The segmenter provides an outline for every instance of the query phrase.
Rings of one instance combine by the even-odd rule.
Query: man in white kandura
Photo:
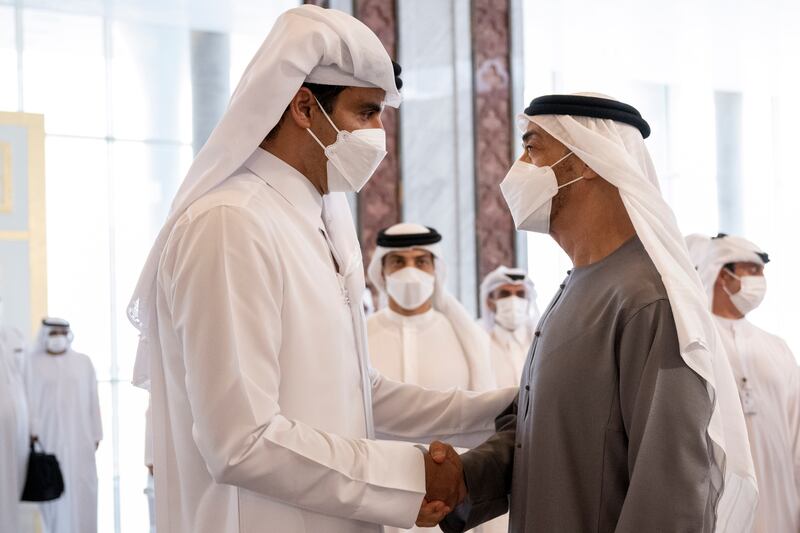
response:
[[[501,265],[486,276],[480,287],[481,316],[480,320],[484,328],[489,332],[491,340],[491,359],[497,387],[518,386],[525,361],[533,340],[534,330],[540,315],[536,300],[537,295],[533,282],[524,270],[511,268]]]
[[[479,394],[457,391],[442,393],[390,381],[369,369],[362,298],[365,285],[360,248],[344,191],[359,191],[385,155],[385,138],[380,117],[384,104],[397,106],[400,100],[395,66],[376,36],[365,25],[342,12],[306,5],[286,11],[278,20],[246,70],[225,113],[188,172],[147,261],[128,311],[141,334],[134,381],[151,389],[157,532],[162,533],[361,533],[381,531],[380,523],[408,528],[416,522],[430,525],[462,496],[453,483],[462,476],[452,449],[434,458],[410,443],[374,440],[375,433],[412,441],[461,436],[455,442],[481,440],[493,426],[493,419],[514,397],[514,389]]]
[[[709,297],[709,302],[735,376],[744,413],[758,482],[759,499],[753,532],[758,533],[795,533],[800,531],[800,419],[800,379],[795,358],[784,340],[753,325],[745,316],[760,305],[766,293],[764,269],[770,258],[758,246],[740,237],[722,234],[712,238],[697,234],[687,237],[687,243]]]
[[[29,445],[28,412],[24,389],[23,367],[26,354],[24,336],[16,328],[4,323],[2,298],[0,298],[0,533],[18,533],[19,503],[24,485]]]
[[[26,377],[26,387],[31,420],[30,424],[32,438],[37,439],[45,451],[56,455],[64,478],[65,492],[60,498],[40,505],[43,520],[49,533],[97,533],[97,497],[98,483],[95,459],[95,452],[103,436],[95,370],[89,357],[71,349],[73,334],[67,321],[56,318],[46,318],[42,322],[35,349],[30,356]]]
[[[393,380],[420,385],[428,389],[445,390],[456,387],[467,390],[488,390],[496,387],[490,367],[488,335],[477,326],[464,308],[445,288],[446,267],[440,246],[441,236],[435,229],[412,223],[400,223],[381,231],[377,238],[377,246],[368,267],[368,277],[379,293],[381,309],[367,319],[367,332],[371,362],[380,373]]]
[[[442,237],[435,229],[413,223],[399,223],[379,232],[374,253],[368,268],[368,277],[379,293],[380,310],[367,319],[367,335],[371,362],[382,375],[397,381],[419,385],[429,389],[442,391],[456,388],[479,391],[496,388],[489,356],[489,339],[464,308],[445,288],[446,268],[440,244]],[[501,517],[476,529],[476,533],[507,532],[507,520]],[[423,531],[417,527],[409,530],[388,530],[387,533],[398,531]]]

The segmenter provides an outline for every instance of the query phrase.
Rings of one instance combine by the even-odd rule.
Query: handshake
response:
[[[458,505],[465,499],[467,492],[463,474],[463,467],[458,454],[452,446],[435,440],[425,454],[426,495],[424,499],[415,525],[422,527],[431,527],[435,526]]]

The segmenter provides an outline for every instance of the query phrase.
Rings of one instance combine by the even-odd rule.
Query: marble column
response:
[[[472,61],[470,41],[471,13],[469,3],[462,0],[404,0],[398,4],[399,61],[403,67],[403,103],[400,109],[401,121],[400,144],[402,180],[402,219],[435,227],[443,236],[442,247],[447,269],[447,286],[474,314],[476,307],[475,196],[473,134]]]
[[[230,94],[230,47],[228,35],[214,32],[192,30],[190,35],[191,43],[191,76],[192,96],[193,148],[195,155],[203,146],[227,107]]]
[[[399,123],[397,110],[388,107],[383,114],[383,122],[386,132],[388,154],[370,181],[358,195],[357,204],[357,219],[365,265],[368,263],[375,246],[376,237],[379,230],[400,221],[400,166],[398,148],[398,135]],[[392,58],[396,58],[397,38],[397,27],[396,6],[394,0],[353,0],[353,14],[376,33]]]
[[[478,255],[478,275],[480,280],[490,271],[501,264],[511,265],[515,263],[515,232],[512,219],[500,192],[499,185],[512,162],[513,146],[512,102],[511,55],[511,38],[509,24],[511,2],[507,0],[472,0],[472,36],[475,98],[474,107],[475,111],[476,191],[476,235]]]

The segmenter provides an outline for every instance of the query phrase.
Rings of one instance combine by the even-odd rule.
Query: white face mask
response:
[[[529,308],[529,304],[528,300],[515,296],[511,296],[504,298],[495,301],[496,308],[495,320],[500,326],[509,331],[515,331],[521,326],[525,324],[529,317],[528,312]]]
[[[386,276],[386,289],[389,296],[401,307],[406,310],[413,310],[418,308],[430,299],[434,291],[435,278],[434,276],[415,267],[406,267]]]
[[[379,128],[361,129],[350,132],[338,129],[317,99],[319,107],[330,124],[337,132],[337,138],[334,143],[326,147],[310,129],[306,129],[318,144],[322,147],[328,160],[327,165],[327,183],[329,192],[359,192],[368,181],[386,155],[386,142],[385,131]]]
[[[763,301],[767,288],[765,276],[746,276],[740,277],[728,270],[729,274],[740,281],[740,290],[736,293],[731,293],[723,283],[723,289],[729,296],[732,303],[739,311],[743,316],[757,308]]]
[[[501,191],[506,201],[517,229],[548,234],[549,230],[552,200],[560,189],[581,180],[583,175],[559,187],[553,168],[573,153],[569,152],[552,165],[540,167],[520,160],[516,160],[500,185]]]
[[[68,340],[66,336],[62,335],[56,335],[54,336],[49,336],[46,340],[46,345],[47,351],[54,354],[58,354],[62,353],[66,351],[68,347]]]

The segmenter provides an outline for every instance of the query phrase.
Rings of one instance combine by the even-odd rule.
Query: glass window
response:
[[[100,381],[110,379],[111,349],[111,325],[109,225],[107,146],[105,141],[54,137],[47,138],[45,149],[46,160],[47,263],[48,267],[48,313],[69,320],[75,333],[75,349],[85,353],[91,358]]]
[[[45,128],[48,133],[100,137],[106,137],[106,74],[104,52],[103,21],[101,17],[72,15],[38,10],[24,9],[23,14],[24,41],[23,64],[24,111],[45,114]]]
[[[143,491],[147,485],[147,472],[144,455],[145,417],[148,401],[147,392],[126,382],[121,382],[116,385],[117,389],[117,408],[115,415],[119,425],[118,446],[118,468],[119,490],[121,533],[141,533],[149,531],[149,519],[147,498]],[[111,531],[111,529],[101,529],[97,531]]]
[[[15,11],[13,7],[0,5],[0,77],[4,80],[0,84],[0,111],[18,111],[18,77],[15,24]]]
[[[95,455],[98,478],[98,532],[110,532],[115,531],[115,483],[117,478],[114,474],[115,453],[114,448],[114,396],[113,392],[115,385],[108,381],[102,381],[97,384],[103,427],[103,439]],[[146,532],[147,528],[139,530]]]
[[[757,3],[694,3],[689,11],[687,1],[601,6],[589,0],[572,0],[567,3],[525,3],[524,21],[526,98],[553,92],[600,91],[638,106],[653,128],[653,135],[646,142],[659,175],[662,191],[684,233],[739,232],[768,251],[775,260],[765,270],[770,286],[765,303],[751,314],[753,321],[784,338],[800,355],[800,331],[794,326],[800,319],[800,290],[790,269],[800,257],[796,242],[796,203],[799,187],[792,156],[800,139],[796,126],[800,112],[792,102],[800,87],[800,65],[794,56],[800,47],[800,4],[772,1]],[[529,268],[536,283],[545,288],[538,294],[548,300],[564,273],[551,273],[550,257],[559,255],[550,239],[532,235],[528,241]],[[718,105],[720,93],[735,94],[742,104],[732,108]]]
[[[111,97],[113,118],[113,136],[122,139],[146,140],[151,139],[188,143],[192,141],[191,96],[188,34],[186,28],[149,25],[125,22],[115,22],[112,27]]]

